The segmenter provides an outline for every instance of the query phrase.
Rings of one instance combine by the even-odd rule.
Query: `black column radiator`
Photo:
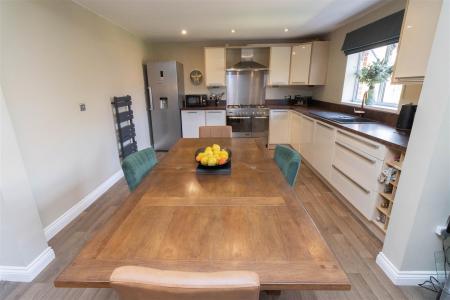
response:
[[[135,130],[135,126],[133,122],[133,111],[131,108],[132,101],[131,100],[131,96],[127,95],[128,96],[117,97],[113,97],[112,106],[113,104],[117,128],[118,137],[120,150],[120,155],[122,159],[133,153],[137,151],[136,135]]]

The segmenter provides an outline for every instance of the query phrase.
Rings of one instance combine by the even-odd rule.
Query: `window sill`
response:
[[[397,115],[398,109],[397,107],[392,107],[373,105],[365,105],[364,108],[364,110],[371,110],[387,112],[392,113],[396,113]],[[341,101],[341,104],[352,107],[359,108],[361,107],[361,104],[359,103]]]

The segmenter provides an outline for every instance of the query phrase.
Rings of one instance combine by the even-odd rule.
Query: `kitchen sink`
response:
[[[334,112],[322,112],[318,111],[320,112],[310,112],[310,114],[314,115],[321,118],[339,123],[347,124],[360,123],[375,123],[376,121],[366,118],[352,115]]]

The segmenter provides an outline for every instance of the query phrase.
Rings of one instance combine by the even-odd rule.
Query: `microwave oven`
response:
[[[205,94],[191,94],[185,96],[185,106],[188,107],[198,107],[207,106],[207,102],[208,96]]]

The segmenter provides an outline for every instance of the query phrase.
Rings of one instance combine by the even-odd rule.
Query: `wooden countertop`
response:
[[[314,107],[306,107],[286,105],[269,105],[269,109],[288,109],[296,111],[306,115],[307,116],[321,121],[342,129],[347,130],[358,135],[362,136],[380,143],[392,148],[403,151],[406,151],[409,139],[409,135],[403,133],[396,130],[395,128],[379,122],[371,123],[343,124],[321,118],[311,113],[312,112],[323,112],[330,111]]]
[[[56,287],[109,287],[109,277],[114,268],[125,265],[138,265],[166,269],[192,271],[242,270],[256,271],[259,275],[263,290],[301,289],[306,290],[347,290],[351,287],[348,279],[292,188],[287,183],[278,167],[254,139],[181,139],[125,201],[108,223],[96,233],[70,265],[54,281]],[[215,142],[232,150],[232,175],[197,175],[195,169],[194,152],[198,148]]]

